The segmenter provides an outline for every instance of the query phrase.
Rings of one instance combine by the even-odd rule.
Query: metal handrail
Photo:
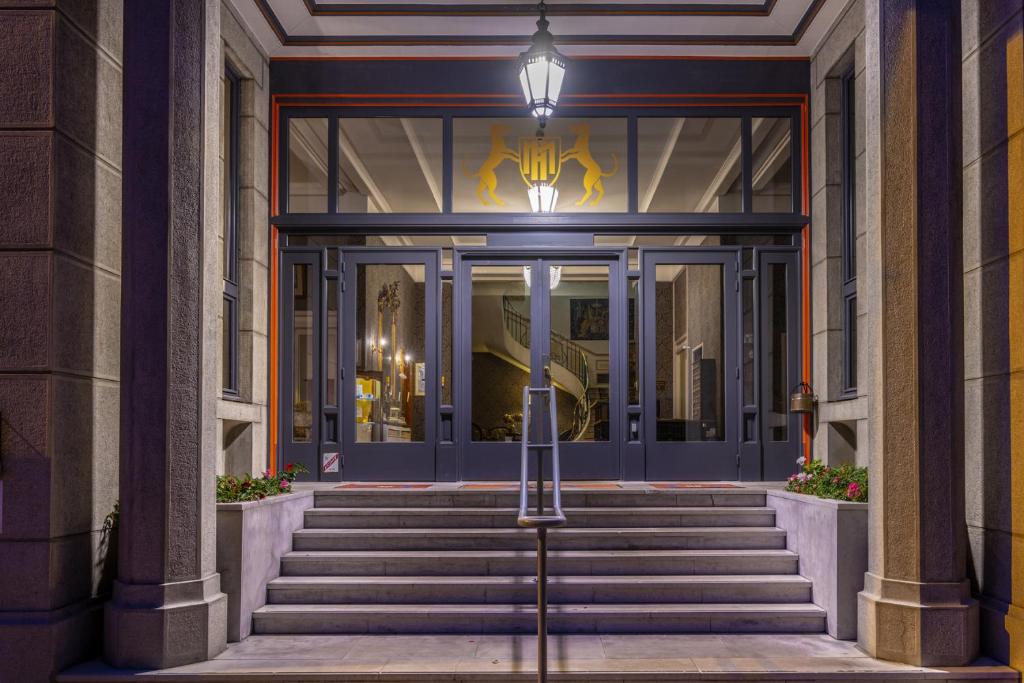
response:
[[[547,681],[547,529],[565,524],[566,518],[561,506],[560,467],[555,391],[553,387],[532,388],[524,386],[522,415],[520,501],[517,521],[519,526],[537,529],[537,662],[538,680],[543,683]],[[539,429],[540,443],[530,443],[531,413],[534,395],[547,398],[549,415],[549,432],[545,436],[543,429]],[[550,451],[552,459],[552,512],[546,514],[544,500],[544,451]],[[537,451],[536,490],[536,512],[531,514],[529,508],[529,453],[531,449]]]

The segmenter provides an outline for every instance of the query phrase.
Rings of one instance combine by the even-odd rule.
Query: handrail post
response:
[[[521,446],[520,506],[517,522],[520,526],[537,529],[537,625],[538,681],[544,683],[547,679],[547,529],[564,524],[566,519],[561,507],[560,486],[560,465],[555,391],[553,387],[536,388],[524,387]],[[530,446],[530,434],[532,426],[531,413],[535,395],[547,397],[550,433],[546,436],[542,427],[536,430],[541,442],[531,447],[537,451],[537,475],[536,479],[537,495],[536,514],[529,514],[529,484],[528,469]],[[552,512],[545,515],[544,490],[544,461],[543,454],[545,450],[552,450]]]
[[[547,528],[540,526],[537,530],[537,655],[538,682],[546,683],[547,679]]]

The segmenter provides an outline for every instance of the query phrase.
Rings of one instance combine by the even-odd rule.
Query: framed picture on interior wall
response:
[[[414,392],[415,396],[425,396],[426,390],[425,384],[426,382],[425,362],[418,362],[414,364],[414,375],[415,381]]]
[[[605,298],[600,299],[570,299],[570,336],[571,340],[594,341],[608,340],[609,314],[609,301]]]

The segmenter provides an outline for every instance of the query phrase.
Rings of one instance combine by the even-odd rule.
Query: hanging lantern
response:
[[[792,413],[804,414],[805,413],[813,413],[818,402],[818,397],[814,394],[811,386],[805,382],[801,382],[794,390],[791,395],[790,404],[790,409]]]
[[[539,181],[534,183],[529,187],[528,192],[531,208],[534,213],[550,213],[554,212],[557,204],[558,196],[558,192],[557,188],[547,182],[541,182]]]
[[[554,111],[557,104],[568,61],[554,46],[554,37],[548,30],[549,23],[546,19],[546,4],[542,0],[537,8],[540,15],[537,25],[538,29],[533,35],[531,47],[519,55],[517,70],[521,86],[527,103],[533,115],[539,119],[542,127]]]

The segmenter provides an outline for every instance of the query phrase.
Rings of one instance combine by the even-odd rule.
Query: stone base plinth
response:
[[[226,649],[227,597],[219,590],[219,574],[214,574],[202,580],[155,585],[127,585],[120,582],[115,583],[114,599],[105,607],[104,648],[106,661],[117,668],[162,669],[208,660]]]
[[[865,590],[859,594],[858,637],[860,646],[872,657],[919,666],[965,666],[975,659],[978,652],[979,612],[977,602],[971,598],[969,583],[919,583],[880,578],[869,572],[865,574]]]

